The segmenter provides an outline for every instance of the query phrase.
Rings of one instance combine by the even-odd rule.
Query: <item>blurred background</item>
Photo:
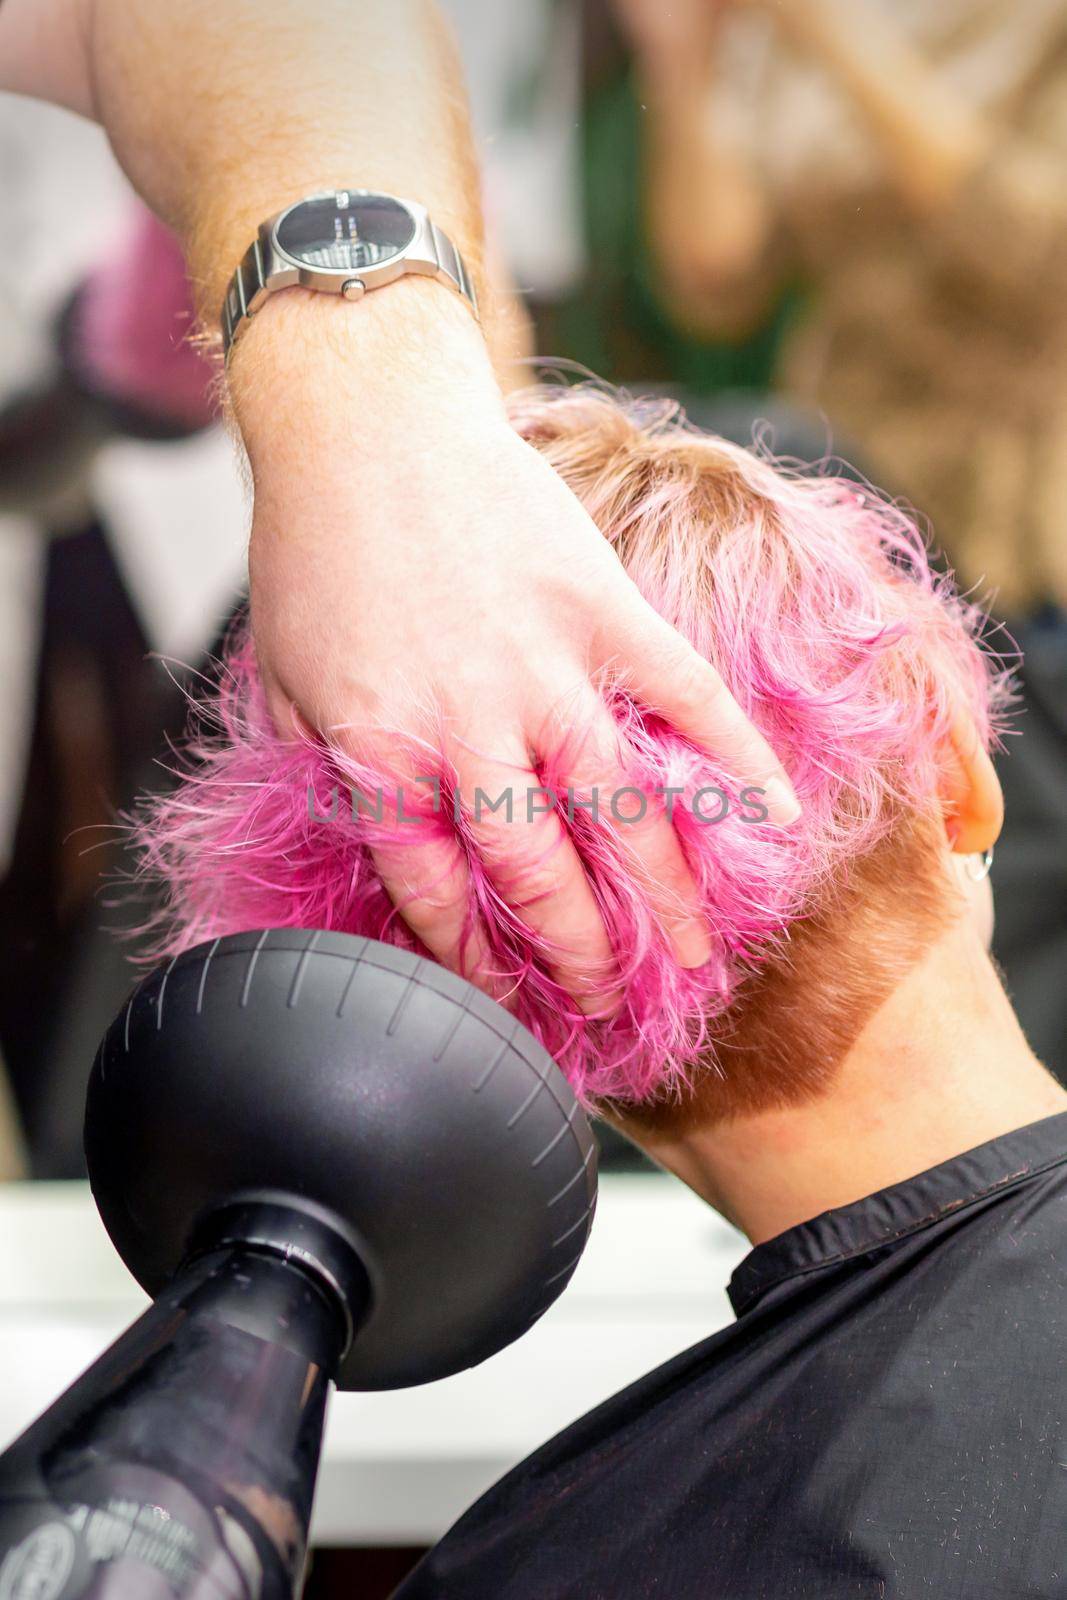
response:
[[[911,505],[965,588],[994,613],[996,647],[1022,663],[1017,727],[999,761],[1008,817],[993,869],[998,915],[995,951],[1034,1050],[1067,1082],[1067,4],[1049,0],[591,0],[444,0],[460,38],[483,165],[486,214],[495,252],[524,296],[539,357],[574,363],[625,387],[677,395],[695,422],[746,444],[756,439],[816,472],[841,464]],[[192,344],[184,269],[173,239],[133,197],[98,130],[62,112],[0,95],[0,901],[0,1177],[79,1178],[82,1097],[96,1042],[132,982],[109,882],[125,867],[118,815],[140,789],[167,783],[167,746],[184,725],[183,687],[205,671],[240,594],[249,509],[235,450],[216,419],[211,374]],[[386,1593],[410,1555],[395,1552],[362,1569],[363,1594]],[[321,1595],[351,1578],[322,1559],[315,1580]],[[621,1142],[604,1141],[607,1167],[634,1161]]]

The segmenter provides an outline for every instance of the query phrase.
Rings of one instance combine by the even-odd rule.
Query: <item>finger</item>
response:
[[[665,719],[694,743],[720,758],[744,785],[760,789],[771,820],[783,825],[795,821],[802,811],[794,789],[770,745],[747,718],[718,673],[679,633],[642,602],[640,623],[635,629],[633,616],[623,659],[627,662],[626,691]],[[640,643],[635,649],[635,632]]]
[[[340,762],[362,800],[357,812],[375,869],[397,913],[435,959],[503,1002],[508,990],[493,962],[485,931],[474,905],[468,864],[461,843],[441,811],[438,788],[428,785],[416,762],[399,757],[395,747],[387,753],[376,751],[368,741],[354,741],[339,729],[334,735]],[[370,774],[388,772],[388,781],[367,783]]]
[[[377,847],[370,851],[374,865],[397,913],[436,960],[502,1002],[508,998],[508,986],[494,965],[484,928],[471,909],[470,874],[459,840],[451,847],[435,841],[397,848]]]
[[[643,884],[655,914],[683,966],[693,968],[703,965],[713,953],[710,931],[698,905],[698,891],[676,831],[657,796],[636,789],[624,763],[618,727],[600,696],[591,690],[580,702],[576,725],[583,731],[582,743],[566,763],[569,783],[596,796],[598,813],[613,826],[635,874]]]
[[[371,859],[398,915],[439,962],[494,994],[500,989],[484,929],[474,911],[469,867],[460,840],[442,827],[434,799],[427,800],[426,788],[414,770],[395,776],[396,792],[379,790],[373,798],[375,820],[380,808],[384,826],[367,824]]]
[[[496,891],[518,918],[551,948],[547,960],[550,972],[586,1015],[607,1015],[621,1004],[617,963],[601,913],[579,857],[556,810],[551,808],[524,749],[504,740],[502,758],[491,760],[467,751],[453,757],[459,776],[466,826],[473,845]]]

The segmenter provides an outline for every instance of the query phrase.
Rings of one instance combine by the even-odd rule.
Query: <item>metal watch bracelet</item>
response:
[[[300,285],[299,268],[275,249],[271,237],[271,224],[265,224],[242,258],[229,283],[223,305],[221,320],[224,357],[228,358],[234,342],[249,319],[275,289]],[[467,299],[477,316],[478,310],[476,293],[464,260],[448,236],[427,217],[419,230],[417,241],[423,245],[426,254],[406,256],[407,271],[442,278]],[[357,273],[353,272],[351,283],[359,286],[357,293],[349,294],[347,283],[342,291],[348,298],[360,298],[364,292]]]

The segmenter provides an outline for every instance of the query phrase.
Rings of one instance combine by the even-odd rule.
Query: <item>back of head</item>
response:
[[[511,399],[513,423],[579,497],[648,601],[707,657],[781,757],[804,808],[800,820],[784,830],[768,823],[756,796],[741,797],[733,775],[628,698],[623,677],[604,678],[635,786],[669,800],[715,941],[714,958],[696,972],[681,967],[660,931],[610,816],[577,809],[568,824],[606,917],[623,973],[624,1007],[610,1022],[585,1019],[548,975],[544,949],[499,912],[472,853],[473,909],[483,916],[495,965],[516,979],[515,1011],[556,1057],[580,1094],[631,1108],[645,1118],[716,1117],[817,1094],[866,1018],[954,913],[942,860],[945,755],[961,710],[989,743],[1006,691],[977,642],[983,618],[931,570],[920,533],[903,512],[838,476],[789,473],[766,458],[689,429],[668,404],[629,403],[596,388],[530,391]],[[167,903],[150,926],[154,954],[176,951],[207,937],[257,926],[330,926],[417,947],[377,881],[369,853],[376,824],[361,813],[334,827],[314,822],[306,797],[351,781],[364,791],[390,782],[327,740],[280,742],[267,715],[248,636],[241,630],[231,644],[217,695],[202,710],[179,792],[148,803],[137,820],[145,877],[163,881]],[[543,750],[538,777],[551,788],[566,780],[567,752]],[[464,848],[463,828],[443,814],[428,821]]]
[[[564,478],[611,542],[642,595],[719,669],[729,688],[781,757],[805,810],[785,835],[730,818],[695,835],[684,808],[678,813],[713,924],[736,957],[726,988],[688,1081],[633,1108],[662,1123],[792,1103],[824,1088],[864,1022],[959,909],[943,867],[945,767],[955,725],[970,717],[987,749],[1010,697],[1007,678],[980,644],[984,619],[930,564],[924,539],[911,516],[840,475],[798,473],[755,453],[690,430],[670,403],[629,403],[589,390],[520,395],[512,406],[514,423]]]

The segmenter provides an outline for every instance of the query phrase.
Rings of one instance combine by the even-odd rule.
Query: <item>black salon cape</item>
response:
[[[1042,1120],[848,1207],[826,1213],[752,1250],[729,1285],[738,1321],[609,1400],[528,1458],[476,1503],[400,1587],[394,1600],[836,1600],[1020,1600],[1067,1595],[1067,1119],[1067,1112]]]

